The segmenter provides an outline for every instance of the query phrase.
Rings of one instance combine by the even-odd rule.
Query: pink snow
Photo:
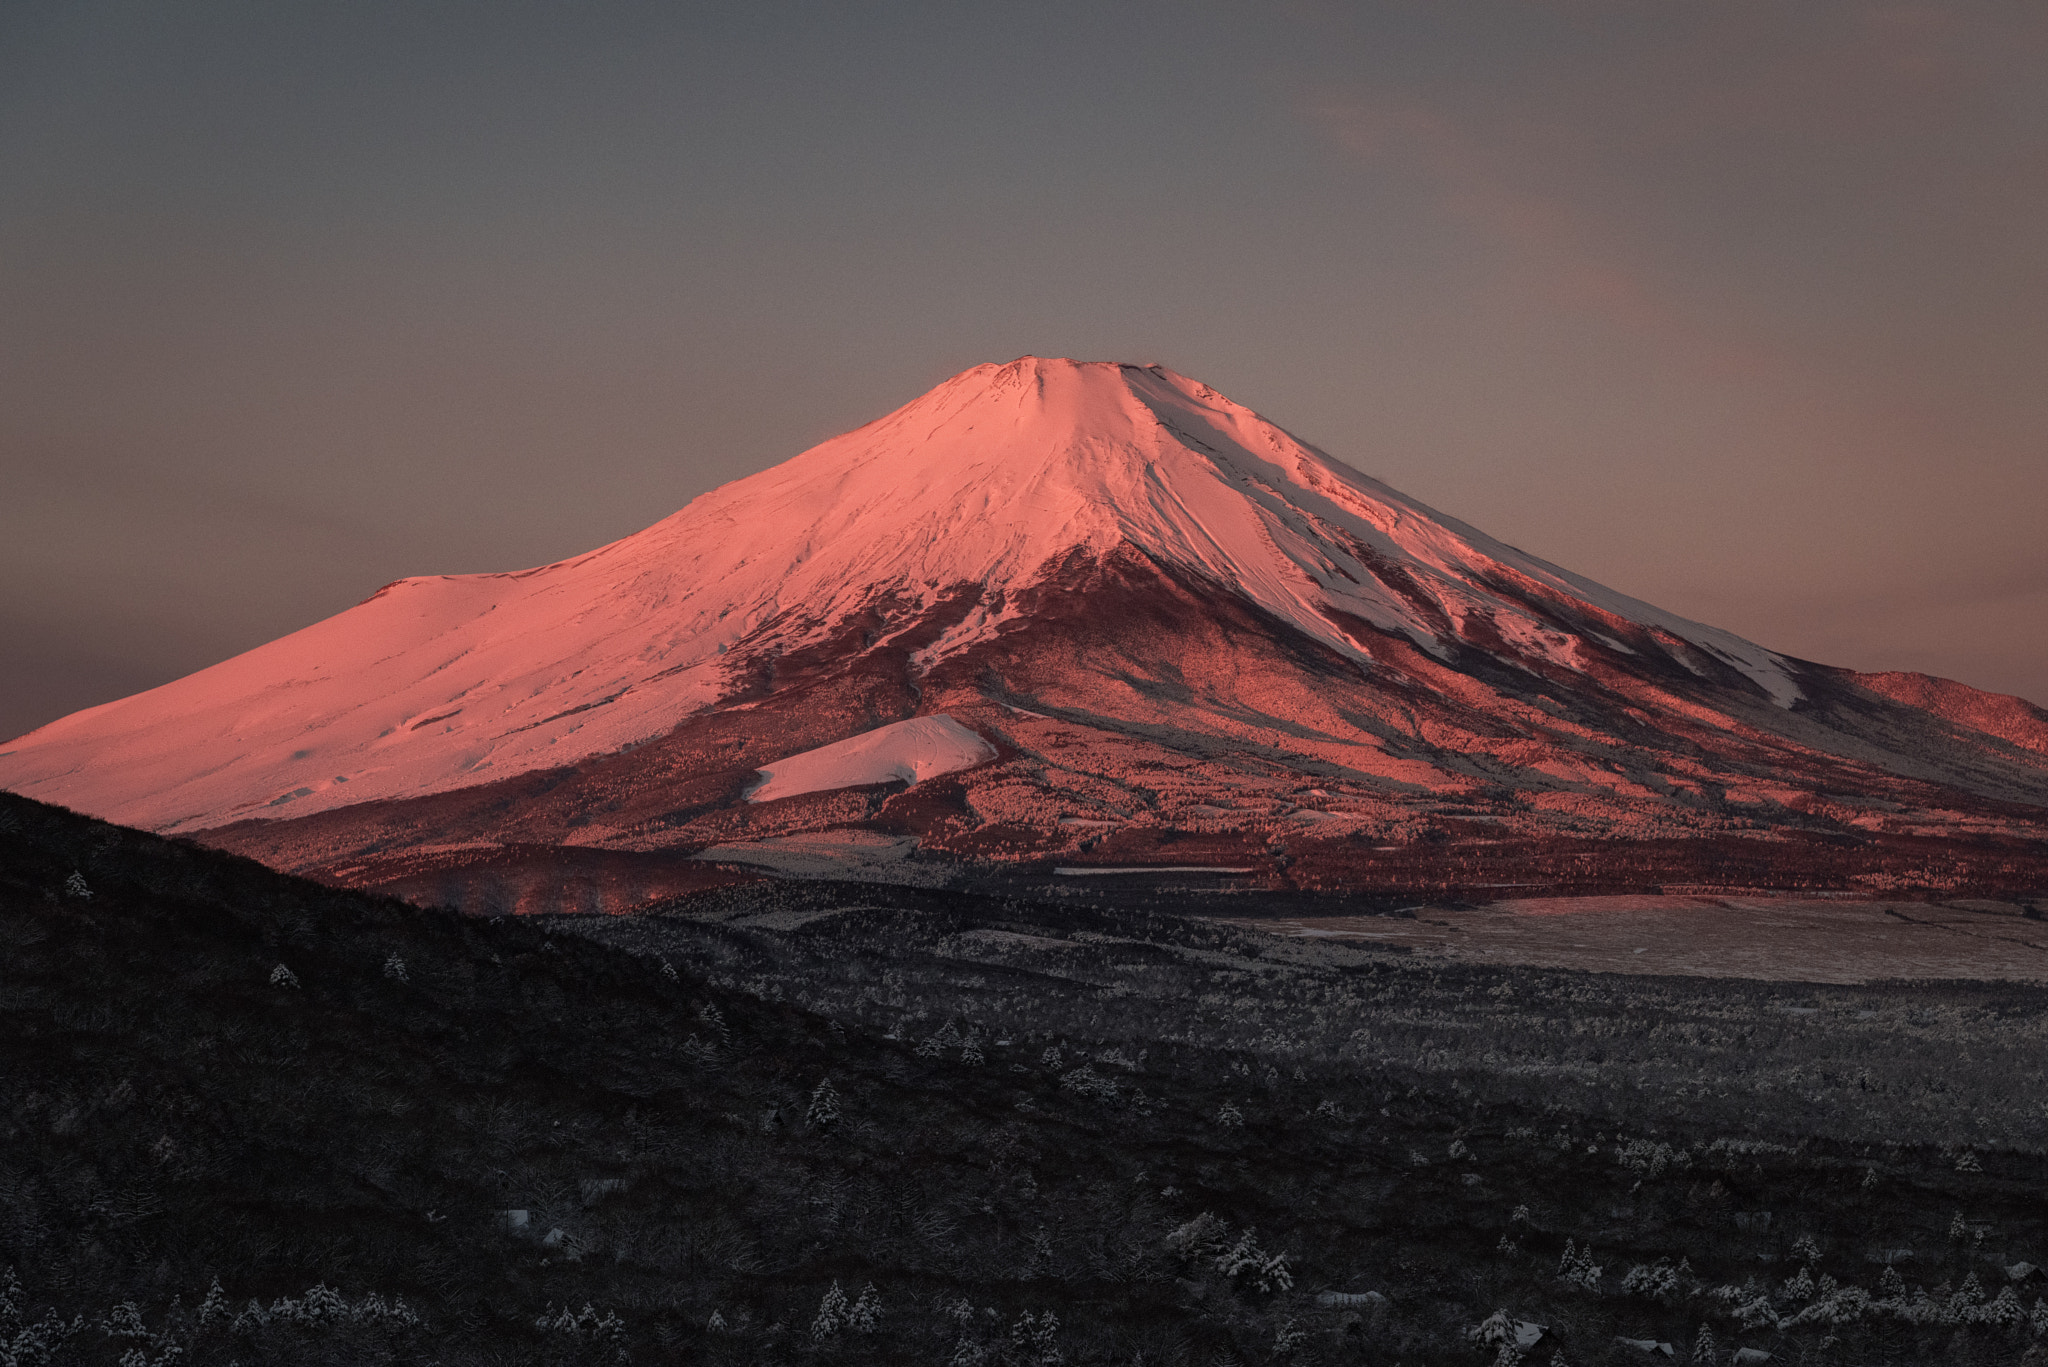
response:
[[[801,794],[898,781],[913,785],[932,777],[965,769],[994,758],[997,751],[980,735],[945,714],[910,719],[781,759],[759,770],[760,779],[747,795],[748,802],[762,802]]]
[[[524,572],[402,579],[338,616],[156,689],[70,716],[0,748],[0,787],[129,824],[173,832],[447,791],[575,762],[650,740],[732,695],[735,659],[768,659],[826,639],[851,616],[886,601],[904,628],[963,584],[981,587],[979,606],[911,659],[918,670],[989,638],[1054,567],[1127,546],[1238,595],[1361,664],[1370,646],[1340,624],[1356,618],[1446,655],[1445,632],[1486,625],[1515,652],[1578,668],[1579,644],[1492,586],[1515,579],[1665,634],[1688,668],[1687,648],[1726,661],[1782,706],[1801,696],[1785,660],[1734,635],[1676,617],[1521,553],[1364,476],[1199,382],[1161,368],[1028,357],[970,369],[883,418],[701,497],[655,526],[579,557]]]

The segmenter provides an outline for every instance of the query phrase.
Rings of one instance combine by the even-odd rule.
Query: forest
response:
[[[817,882],[765,882],[693,894],[632,917],[467,917],[290,878],[247,860],[0,796],[0,1364],[476,1363],[1382,1364],[2038,1362],[2048,1357],[2046,992],[2029,984],[1918,983],[1824,986],[1458,966],[1382,949],[1278,938],[1159,904]]]

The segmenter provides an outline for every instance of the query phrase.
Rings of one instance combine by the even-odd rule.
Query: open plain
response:
[[[1949,979],[2048,981],[2048,930],[2039,901],[1957,900],[1862,900],[1759,896],[1618,895],[1601,897],[1512,899],[1478,907],[1415,906],[1396,916],[1304,916],[1228,918],[1236,925],[1282,935],[1368,944],[1469,963],[1625,973],[1836,983]]]

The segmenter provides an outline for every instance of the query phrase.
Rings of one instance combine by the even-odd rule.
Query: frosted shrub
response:
[[[340,1296],[322,1283],[309,1290],[301,1300],[295,1303],[287,1303],[291,1310],[283,1317],[294,1322],[307,1325],[323,1325],[335,1322],[348,1317],[348,1307]]]
[[[1219,1248],[1228,1231],[1228,1225],[1212,1213],[1206,1211],[1169,1233],[1164,1240],[1168,1249],[1183,1258],[1190,1258]]]
[[[729,1039],[729,1029],[722,1015],[713,1004],[705,1003],[699,1007],[697,1013],[699,1020],[719,1036],[722,1041]]]
[[[159,1346],[157,1353],[153,1357],[144,1347],[133,1347],[123,1354],[116,1367],[173,1367],[183,1355],[183,1349],[176,1344],[165,1343]]]
[[[1498,1309],[1479,1324],[1466,1331],[1466,1337],[1479,1345],[1500,1350],[1495,1361],[1519,1362],[1524,1339],[1533,1343],[1543,1333],[1539,1326],[1513,1319],[1505,1310]]]
[[[1712,1367],[1716,1362],[1718,1355],[1718,1347],[1714,1336],[1709,1326],[1703,1323],[1695,1339],[1690,1360],[1701,1367]]]
[[[1115,1099],[1118,1094],[1117,1084],[1111,1079],[1097,1074],[1091,1066],[1085,1064],[1062,1075],[1060,1081],[1061,1088],[1081,1096],[1109,1100]]]
[[[962,1045],[961,1060],[962,1064],[970,1066],[982,1066],[985,1062],[985,1057],[978,1043],[971,1039]]]
[[[27,1320],[19,1281],[11,1267],[0,1282],[0,1363],[25,1367],[43,1367],[53,1361],[69,1339],[81,1332],[84,1326],[83,1318],[75,1318],[67,1324],[50,1311],[34,1323]]]
[[[1058,1321],[1053,1312],[1049,1310],[1037,1314],[1026,1310],[1011,1331],[1010,1339],[1013,1356],[1035,1367],[1056,1367],[1065,1360],[1057,1347]]]
[[[232,1316],[232,1308],[217,1276],[196,1313],[195,1319],[198,1326],[204,1329],[218,1322],[227,1322]]]
[[[1284,1321],[1277,1332],[1272,1352],[1276,1358],[1288,1356],[1308,1340],[1308,1335],[1306,1331],[1299,1328],[1295,1319],[1291,1318]]]
[[[139,1308],[134,1302],[124,1302],[113,1307],[99,1326],[102,1333],[109,1338],[131,1340],[148,1340],[151,1336],[143,1324]]]
[[[239,1314],[233,1314],[228,1297],[216,1278],[198,1311],[194,1322],[201,1332],[252,1333],[278,1326],[313,1332],[327,1332],[345,1326],[362,1326],[398,1331],[418,1328],[418,1316],[398,1297],[388,1302],[372,1292],[353,1304],[321,1283],[297,1298],[281,1297],[267,1307],[253,1298]]]
[[[624,1361],[626,1327],[616,1314],[608,1311],[600,1315],[588,1301],[579,1313],[572,1314],[565,1305],[560,1312],[553,1314],[544,1313],[535,1320],[535,1329],[581,1344],[600,1345],[609,1348],[617,1360]]]
[[[1217,1271],[1234,1280],[1240,1275],[1249,1273],[1251,1282],[1263,1293],[1291,1290],[1293,1279],[1284,1253],[1268,1254],[1259,1248],[1253,1229],[1246,1229],[1234,1245],[1217,1256],[1213,1265]]]
[[[353,1324],[408,1328],[418,1325],[417,1316],[397,1297],[388,1303],[373,1293],[353,1305],[321,1283],[298,1298],[280,1298],[267,1308],[252,1298],[246,1309],[231,1322],[231,1329],[246,1330],[278,1324],[314,1329]],[[227,1316],[227,1297],[216,1282],[201,1308],[202,1324]]]
[[[1692,1163],[1690,1155],[1665,1143],[1645,1140],[1633,1140],[1617,1148],[1616,1155],[1621,1165],[1646,1180],[1653,1180],[1669,1169],[1688,1169]]]
[[[1979,1323],[2005,1327],[2015,1327],[2027,1321],[2027,1315],[2012,1287],[2008,1285],[2001,1290],[1997,1297],[1976,1312],[1974,1319]]]
[[[385,978],[403,983],[409,981],[409,975],[405,961],[394,951],[385,960],[382,971]]]
[[[271,986],[282,988],[297,989],[300,985],[298,978],[285,964],[279,963],[271,971],[268,981]]]
[[[1802,1234],[1793,1245],[1794,1256],[1807,1263],[1817,1262],[1821,1256],[1821,1251],[1812,1234]]]
[[[1661,1258],[1657,1263],[1648,1265],[1639,1264],[1632,1267],[1622,1281],[1621,1290],[1626,1294],[1654,1297],[1668,1297],[1676,1295],[1681,1289],[1680,1273]]]
[[[1590,1291],[1598,1291],[1603,1274],[1603,1268],[1592,1261],[1590,1246],[1580,1251],[1569,1238],[1558,1269],[1558,1277],[1568,1284]]]
[[[1972,1151],[1965,1150],[1958,1159],[1955,1166],[1957,1171],[1967,1173],[1981,1173],[1983,1169],[1980,1161]]]
[[[1243,1115],[1232,1101],[1226,1100],[1221,1105],[1215,1117],[1216,1124],[1226,1129],[1234,1129],[1241,1128],[1244,1122]]]
[[[89,900],[93,895],[88,885],[79,872],[74,871],[65,882],[64,889],[65,896],[81,900]]]

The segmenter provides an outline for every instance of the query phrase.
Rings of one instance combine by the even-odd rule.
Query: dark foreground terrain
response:
[[[773,884],[716,890],[635,919],[471,920],[302,882],[249,863],[0,795],[0,1364],[477,1363],[1391,1364],[1715,1361],[2012,1363],[2042,1360],[2048,1312],[2033,1264],[2048,1257],[2048,992],[2016,984],[1807,986],[1465,966],[1140,911],[898,888]]]

